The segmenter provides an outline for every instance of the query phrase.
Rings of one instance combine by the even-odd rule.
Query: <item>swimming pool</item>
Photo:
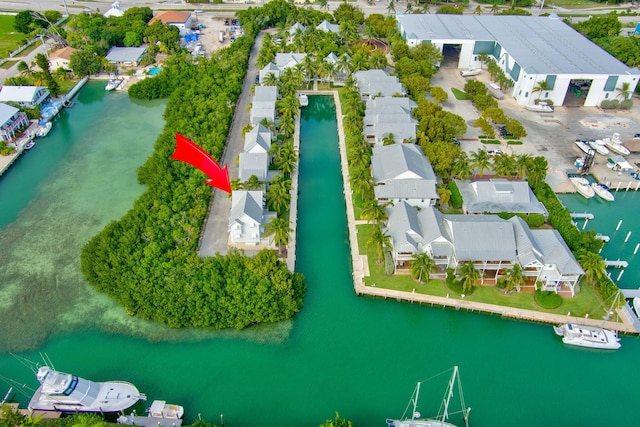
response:
[[[154,67],[149,69],[149,73],[147,73],[151,76],[153,76],[159,73],[162,69],[162,67]]]

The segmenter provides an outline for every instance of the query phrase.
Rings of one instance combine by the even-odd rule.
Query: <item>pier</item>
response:
[[[570,213],[571,218],[578,219],[585,219],[592,220],[594,217],[594,215],[590,213],[584,212],[586,213]]]
[[[63,98],[63,105],[66,106],[70,103],[71,100],[88,81],[88,77],[85,77],[79,81]]]
[[[604,260],[606,267],[619,268],[624,268],[628,267],[628,262],[623,260],[617,259],[619,260]]]

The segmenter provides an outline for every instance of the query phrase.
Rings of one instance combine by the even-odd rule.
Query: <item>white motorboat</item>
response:
[[[607,201],[612,202],[615,200],[615,197],[611,192],[608,186],[605,185],[600,183],[592,183],[591,185],[594,190],[595,194],[601,198]]]
[[[481,69],[477,68],[468,68],[470,69],[462,70],[460,71],[460,75],[463,77],[469,77],[479,75],[482,71]]]
[[[586,198],[591,198],[595,196],[595,192],[589,183],[589,181],[585,178],[577,176],[570,176],[569,179],[574,186],[577,190],[577,192]]]
[[[544,102],[539,102],[538,104],[534,104],[528,105],[525,108],[530,111],[545,113],[553,113],[554,111],[554,107]]]
[[[605,155],[605,156],[609,154],[609,150],[603,142],[602,140],[588,140],[587,142],[591,148],[593,148],[598,154]]]
[[[630,150],[626,147],[625,147],[620,139],[620,134],[617,132],[613,134],[612,138],[603,138],[602,142],[612,151],[618,154],[625,155],[630,155]]]
[[[303,93],[300,93],[298,97],[300,104],[303,107],[307,106],[309,101],[307,95]]]
[[[563,325],[554,326],[554,330],[557,335],[562,336],[564,344],[591,348],[615,350],[621,347],[618,336],[616,331],[606,329],[597,327],[582,325],[572,323],[562,324]]]
[[[35,141],[31,140],[28,141],[28,142],[24,144],[23,148],[25,149],[23,150],[29,150],[35,146]]]
[[[113,78],[115,79],[109,79],[106,86],[105,87],[105,91],[110,91],[114,90],[118,88],[122,82],[122,80]]]
[[[576,145],[580,150],[586,154],[589,154],[594,152],[595,150],[588,144],[586,140],[575,140]]]
[[[47,121],[45,124],[40,124],[38,128],[35,133],[35,135],[39,137],[43,137],[47,135],[50,131],[52,127],[52,122]]]
[[[57,411],[70,413],[87,412],[97,412],[106,413],[122,411],[132,406],[139,400],[146,400],[146,396],[138,391],[136,387],[131,383],[119,381],[99,382],[94,382],[69,374],[57,371],[47,366],[43,366],[38,369],[36,376],[41,385],[34,394],[28,406],[29,410]]]
[[[119,424],[153,427],[180,427],[182,423],[182,418],[184,414],[184,409],[182,406],[173,404],[167,404],[166,401],[158,400],[154,400],[148,410],[147,416],[139,416],[135,414],[135,411],[128,415],[122,415],[118,417],[117,422]]]
[[[439,412],[437,416],[433,418],[423,418],[421,413],[418,410],[418,401],[420,392],[421,382],[418,383],[404,414],[400,420],[386,419],[387,427],[456,427],[456,425],[448,422],[450,415],[461,414],[464,424],[468,427],[468,419],[471,408],[466,407],[462,393],[462,388],[460,382],[458,367],[454,365],[452,375],[448,383],[447,389],[445,390],[444,399],[441,403]],[[459,411],[450,411],[449,408],[450,399],[456,391],[459,395],[461,407]],[[453,388],[457,381],[457,389]],[[406,413],[411,410],[410,414]]]

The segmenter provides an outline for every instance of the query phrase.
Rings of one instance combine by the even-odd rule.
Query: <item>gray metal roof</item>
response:
[[[518,263],[524,267],[535,264],[544,264],[543,253],[536,240],[531,233],[531,231],[527,224],[521,218],[514,216],[508,221],[513,223],[517,252]]]
[[[379,113],[384,108],[389,106],[396,105],[401,107],[407,111],[411,111],[417,107],[417,105],[411,98],[405,97],[384,96],[378,97],[367,100],[366,104],[366,108],[365,115],[374,115]]]
[[[270,131],[265,127],[261,124],[258,124],[250,131],[245,134],[244,152],[249,153],[264,152],[264,153],[268,152],[271,146],[271,141],[272,136]]]
[[[458,215],[446,215],[445,220],[448,230],[453,242],[457,262],[482,260],[511,261],[516,261],[516,245],[512,223],[502,219],[495,215],[480,215],[476,216]]]
[[[265,181],[267,177],[269,158],[268,153],[240,153],[239,158],[239,179],[242,181],[247,181],[253,174],[262,181]]]
[[[0,103],[0,126],[4,125],[6,123],[18,112],[19,112],[19,109],[4,103]]]
[[[147,48],[143,46],[144,47],[112,47],[108,52],[106,56],[106,60],[110,62],[122,63],[133,62],[139,62],[140,59],[145,52]]]
[[[263,102],[265,101],[270,102],[274,102],[277,100],[278,92],[276,86],[256,86],[253,98],[253,102]]]
[[[562,238],[557,230],[531,230],[532,234],[537,241],[544,254],[544,259],[546,264],[555,264],[561,275],[580,274],[584,274],[584,271],[574,257],[572,253]]]
[[[325,20],[316,26],[316,29],[327,32],[334,32],[335,34],[339,34],[339,25],[334,24],[330,23],[326,20]]]
[[[418,212],[416,208],[411,206],[404,202],[398,204],[387,209],[389,219],[387,229],[391,238],[395,252],[414,253],[422,252],[422,247],[423,241],[421,228],[417,216]]]
[[[232,192],[232,206],[228,225],[230,229],[233,224],[237,222],[242,223],[242,218],[246,215],[254,221],[260,224],[262,220],[263,209],[262,205],[263,195],[262,191],[236,190]]]
[[[285,68],[293,67],[299,63],[306,57],[307,53],[298,53],[290,52],[288,53],[277,53],[274,61],[277,67],[281,70]]]
[[[436,178],[430,163],[419,147],[414,144],[393,144],[388,146],[374,147],[371,161],[373,177],[376,183],[387,182],[396,179],[423,179],[433,181],[435,186]]]
[[[398,93],[405,94],[406,92],[396,76],[391,76],[383,70],[376,69],[372,70],[358,71],[353,74],[360,94],[369,94],[372,96],[392,96]]]
[[[424,199],[422,200],[436,199],[439,197],[437,193],[435,182],[429,180],[419,179],[401,179],[399,180],[392,180],[382,185],[378,185],[374,186],[374,192],[376,199]]]
[[[547,17],[473,15],[411,14],[397,17],[399,28],[405,32],[407,39],[439,41],[456,40],[497,41],[522,68],[531,74],[638,74],[637,70],[631,69],[560,20]]]
[[[9,101],[23,103],[27,103],[34,102],[38,93],[41,88],[47,90],[45,86],[9,86],[7,85],[0,88],[0,101]]]
[[[464,208],[467,212],[476,214],[481,213],[497,213],[502,212],[525,213],[535,213],[547,215],[546,209],[536,198],[526,181],[510,181],[502,178],[479,181],[456,181],[464,202]]]

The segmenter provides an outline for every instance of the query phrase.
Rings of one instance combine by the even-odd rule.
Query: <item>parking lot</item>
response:
[[[631,111],[615,110],[610,112],[593,107],[556,107],[554,113],[544,113],[532,112],[517,104],[511,96],[507,94],[498,104],[507,116],[517,119],[523,124],[529,135],[523,139],[524,145],[507,145],[505,141],[498,145],[484,146],[477,140],[482,130],[471,126],[478,117],[478,113],[470,101],[459,101],[453,95],[451,88],[463,89],[467,79],[473,78],[483,81],[490,81],[490,77],[485,70],[478,76],[463,78],[456,67],[444,65],[432,80],[432,84],[443,87],[449,95],[448,101],[443,104],[444,108],[463,117],[468,125],[466,134],[460,137],[462,149],[468,153],[483,148],[490,150],[499,150],[508,154],[519,154],[526,153],[536,156],[542,155],[548,159],[549,167],[546,181],[558,192],[571,192],[573,188],[566,176],[567,171],[575,170],[574,161],[584,155],[573,142],[577,139],[599,139],[612,136],[614,132],[620,133],[623,142],[631,140],[636,133],[640,132],[640,106],[634,106]],[[621,182],[634,181],[627,172],[619,174],[606,167],[607,156],[596,155],[591,171],[600,182]],[[633,164],[640,161],[639,153],[633,153],[626,159]]]
[[[220,16],[219,13],[207,11],[200,13],[193,13],[192,27],[202,26],[206,27],[198,29],[199,40],[202,46],[205,56],[209,57],[211,53],[229,45],[233,37],[237,35],[239,27],[232,25],[232,18]],[[224,32],[224,38],[221,43],[219,38],[220,32]],[[225,25],[225,21],[228,21],[229,25]],[[235,28],[235,32],[230,29]]]

